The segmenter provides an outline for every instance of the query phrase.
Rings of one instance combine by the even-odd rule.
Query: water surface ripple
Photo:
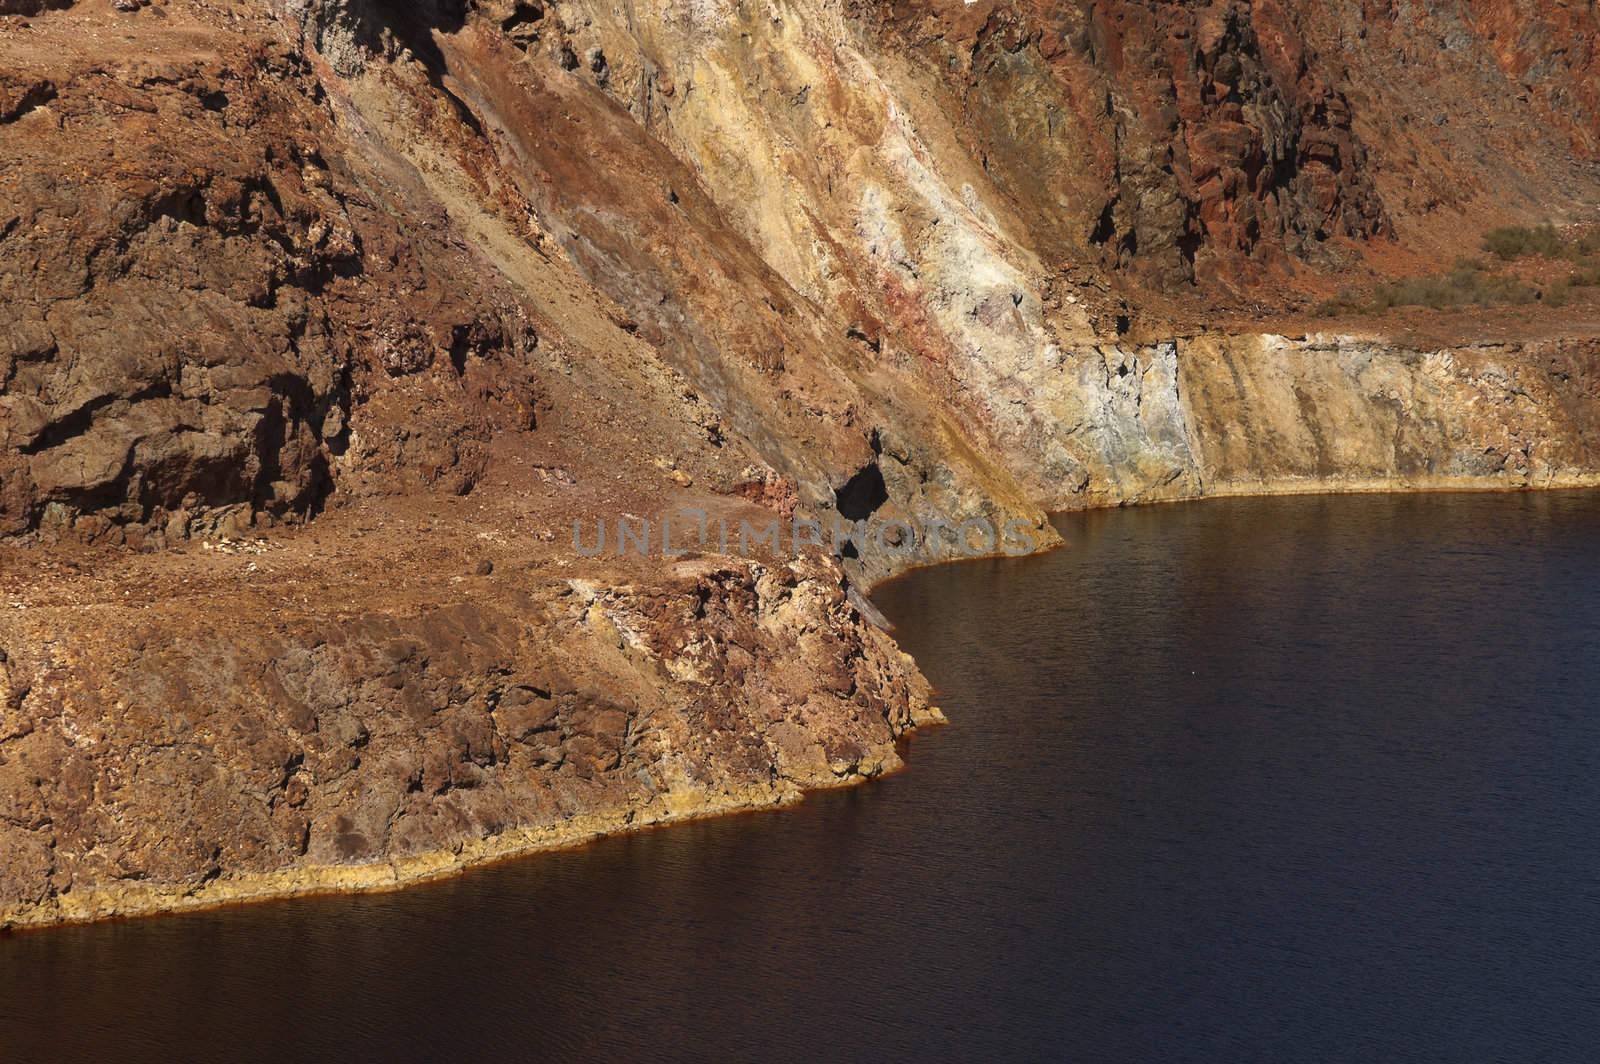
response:
[[[955,726],[916,738],[907,772],[869,788],[818,796],[793,811],[687,825],[513,863],[396,894],[309,900],[0,939],[0,1060],[609,1060],[1594,1061],[1600,1031],[1600,495],[1566,494],[1237,500],[1063,517],[1068,548],[1043,558],[968,563],[917,573],[875,596],[933,681]]]

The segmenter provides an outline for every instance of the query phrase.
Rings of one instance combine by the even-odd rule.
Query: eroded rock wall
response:
[[[1473,488],[1508,489],[1593,485],[1600,478],[1600,338],[1474,344],[1423,349],[1358,336],[1199,335],[1141,348],[1107,347],[1079,365],[1078,394],[1085,398],[1073,436],[1083,438],[1094,473],[1082,494],[1082,505],[1101,505],[1227,495],[1319,491]]]
[[[900,764],[894,740],[910,727],[936,719],[922,681],[887,635],[860,620],[831,565],[684,562],[645,585],[531,584],[484,589],[474,600],[411,600],[402,608],[362,608],[356,587],[337,618],[319,616],[260,592],[233,599],[231,621],[213,611],[157,612],[144,623],[104,623],[126,613],[121,603],[88,610],[41,608],[0,620],[0,926],[85,919],[304,891],[387,886],[511,854],[671,820],[791,802],[807,789],[867,779]]]
[[[1165,299],[1201,293],[1226,305],[1239,293],[1257,309],[1315,287],[1317,272],[1397,256],[1414,270],[1467,251],[1496,212],[1538,202],[1542,211],[1574,212],[1597,177],[1566,156],[1562,133],[1536,122],[1496,56],[1496,30],[1445,5],[1379,12],[1357,4],[894,4],[821,2],[605,5],[484,3],[459,32],[440,36],[444,62],[470,106],[513,143],[550,124],[508,118],[516,97],[556,93],[570,114],[598,95],[624,110],[646,141],[688,171],[633,160],[609,173],[662,173],[629,202],[614,195],[603,224],[662,205],[640,233],[708,227],[737,233],[794,295],[785,303],[857,381],[897,386],[852,407],[910,450],[957,460],[957,450],[898,420],[910,381],[1031,498],[1048,509],[1119,497],[1182,471],[1118,440],[1139,438],[1160,414],[1118,411],[1128,380],[1105,383],[1103,363],[1117,367],[1177,331]],[[551,200],[546,215],[580,227],[563,238],[592,281],[648,323],[687,305],[678,330],[736,345],[740,334],[715,324],[721,294],[706,304],[680,294],[684,244],[594,234],[599,218]],[[817,358],[757,311],[761,331],[783,350],[785,386]],[[688,367],[708,363],[704,341],[651,330]],[[1558,34],[1530,35],[1520,46],[1546,66],[1564,54]],[[584,177],[542,183],[577,199]],[[1406,233],[1435,258],[1419,260],[1401,245]],[[828,340],[842,335],[854,346],[841,354]]]
[[[25,102],[0,131],[6,146],[0,181],[0,536],[39,531],[79,539],[156,546],[219,530],[237,532],[259,521],[301,520],[320,509],[338,484],[359,495],[364,482],[395,490],[480,474],[484,442],[492,432],[531,424],[542,394],[528,357],[538,335],[517,299],[414,216],[402,190],[363,187],[331,125],[307,60],[270,38],[219,57],[202,52],[106,64],[34,54],[0,72],[5,90]],[[379,428],[362,435],[355,423],[413,384],[446,410],[410,419],[410,449],[383,446]]]
[[[1181,387],[1194,437],[1201,494],[1221,494],[1298,489],[1483,487],[1530,488],[1600,484],[1600,340],[1483,344],[1423,351],[1370,340],[1336,337],[1295,340],[1269,336],[1186,344]]]
[[[1544,105],[1526,89],[1551,69],[1587,69],[1549,26],[1587,17],[1549,12],[1508,52],[1500,9],[1263,3],[1010,5],[836,3],[389,3],[297,0],[193,9],[121,15],[140,57],[78,55],[48,46],[48,31],[107,17],[103,4],[43,16],[17,40],[4,80],[4,311],[0,531],[154,543],[304,516],[349,497],[436,487],[468,492],[484,477],[491,438],[532,428],[555,408],[586,405],[619,372],[651,377],[645,404],[704,430],[691,448],[678,428],[647,449],[590,424],[596,450],[654,450],[645,460],[681,463],[712,445],[710,484],[721,493],[792,492],[795,506],[825,516],[850,480],[875,466],[891,489],[880,516],[1007,519],[1147,490],[1177,466],[1128,445],[1162,416],[1121,412],[1129,355],[1193,330],[1171,299],[1281,301],[1341,264],[1390,254],[1407,231],[1437,243],[1504,187],[1527,209],[1566,210],[1600,185],[1519,114]],[[885,575],[892,562],[847,558],[865,580]],[[1462,100],[1484,107],[1486,121],[1467,122]],[[588,386],[564,395],[572,365]],[[555,350],[535,353],[541,327]]]
[[[1593,9],[1544,3],[934,2],[671,0],[281,0],[0,3],[0,922],[43,923],[311,890],[383,886],[627,827],[792,800],[801,789],[869,778],[896,764],[895,739],[935,715],[916,669],[870,621],[862,590],[900,567],[958,553],[947,539],[912,554],[699,546],[688,557],[631,559],[579,551],[572,525],[693,510],[731,522],[799,516],[1028,523],[1048,546],[1044,510],[1244,493],[1437,487],[1523,488],[1595,483],[1599,332],[1592,309],[1535,309],[1484,337],[1425,341],[1366,325],[1308,334],[1300,311],[1347,278],[1422,272],[1474,247],[1490,223],[1578,217],[1600,197],[1593,166]]]

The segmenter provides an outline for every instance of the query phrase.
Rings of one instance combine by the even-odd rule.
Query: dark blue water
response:
[[[1562,494],[1254,500],[1081,515],[1061,521],[1070,547],[1046,558],[964,564],[916,574],[876,596],[936,685],[954,726],[915,739],[908,772],[864,790],[816,797],[795,811],[691,825],[523,861],[395,895],[306,901],[0,939],[0,1060],[601,1059],[619,1060],[1594,1061],[1600,1053],[1600,495]]]

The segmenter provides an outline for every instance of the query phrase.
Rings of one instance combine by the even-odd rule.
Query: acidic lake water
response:
[[[524,860],[392,895],[306,900],[0,939],[0,1060],[599,1060],[1594,1061],[1600,1051],[1600,495],[1568,494],[1242,500],[1078,515],[1059,521],[1069,547],[1042,558],[967,563],[916,573],[875,596],[934,683],[954,725],[915,738],[906,772],[867,788],[816,796],[795,810],[692,824]]]

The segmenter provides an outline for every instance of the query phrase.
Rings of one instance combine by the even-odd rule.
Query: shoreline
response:
[[[1097,501],[1088,505],[1048,511],[1050,519],[1060,515],[1145,507],[1195,504],[1227,499],[1364,495],[1539,494],[1551,492],[1600,490],[1600,472],[1554,476],[1543,482],[1506,485],[1485,477],[1431,478],[1425,482],[1400,482],[1375,477],[1329,483],[1287,479],[1257,482],[1229,482],[1226,487],[1197,494],[1139,497],[1118,501]],[[1026,554],[1009,555],[1002,552],[917,562],[874,581],[865,589],[867,594],[917,571],[947,565],[998,560],[1018,560],[1040,557],[1070,545],[1064,542],[1052,542]]]
[[[640,832],[701,819],[775,810],[802,801],[806,791],[751,793],[693,809],[665,810],[659,816],[636,818],[632,809],[617,815],[589,814],[547,828],[520,828],[463,845],[460,852],[437,850],[398,860],[360,865],[323,865],[216,880],[194,891],[108,887],[64,897],[78,899],[75,903],[40,906],[31,911],[42,918],[32,919],[25,913],[0,922],[0,935],[46,932],[51,928],[150,918],[302,898],[387,893],[464,874],[483,867],[541,853],[573,850],[624,832]]]
[[[722,791],[718,795],[666,794],[645,805],[576,816],[557,825],[514,828],[495,835],[463,842],[458,849],[429,851],[396,860],[350,865],[315,865],[213,880],[197,888],[158,888],[134,884],[55,896],[50,902],[0,915],[0,935],[45,932],[51,928],[154,917],[321,896],[384,893],[469,873],[489,865],[581,847],[615,835],[667,828],[691,821],[780,810],[803,801],[809,794],[861,785],[911,768],[903,756],[870,772]],[[1142,498],[1054,512],[1071,513],[1160,504],[1193,503],[1229,498],[1372,494],[1503,494],[1600,489],[1600,473],[1551,477],[1540,483],[1507,485],[1482,478],[1432,478],[1425,484],[1376,479],[1336,482],[1281,481],[1231,485],[1199,495],[1165,498]],[[959,562],[1042,556],[1067,544],[1055,543],[1026,555],[955,559],[910,566],[871,583],[867,593],[920,569]],[[908,740],[921,729],[949,722],[935,705],[926,718],[914,722],[895,744],[899,755]]]
[[[480,869],[542,854],[577,850],[612,837],[664,829],[696,821],[780,811],[803,802],[809,795],[850,788],[905,771],[905,760],[870,775],[850,774],[834,781],[818,780],[786,787],[752,788],[723,792],[724,800],[675,809],[676,802],[659,803],[659,811],[640,817],[638,808],[611,814],[587,814],[544,828],[519,828],[464,844],[459,852],[436,850],[397,860],[357,865],[322,865],[215,880],[196,890],[147,888],[101,889],[78,894],[79,903],[39,905],[29,912],[0,917],[0,936],[46,933],[52,929],[146,919],[309,898],[389,893],[465,875]],[[948,723],[942,716],[919,722],[896,743],[901,748],[913,732]]]

